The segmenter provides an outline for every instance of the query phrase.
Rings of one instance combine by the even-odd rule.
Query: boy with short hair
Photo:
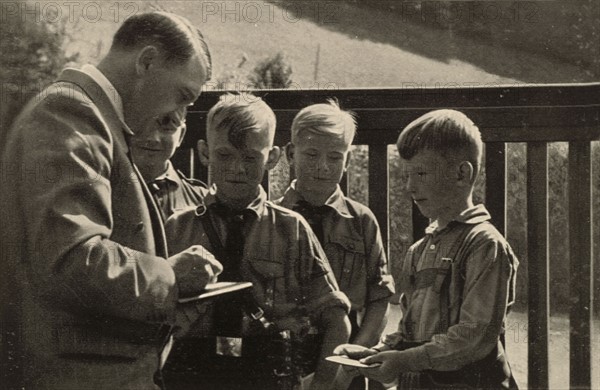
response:
[[[340,188],[339,183],[348,166],[351,146],[356,130],[356,124],[352,113],[340,109],[336,101],[330,100],[325,104],[316,104],[303,108],[293,120],[291,131],[291,142],[286,149],[288,159],[294,170],[296,179],[292,182],[282,198],[274,202],[298,212],[304,216],[321,242],[340,288],[349,297],[351,304],[350,320],[352,325],[351,342],[359,345],[370,346],[377,342],[386,324],[389,298],[394,294],[393,280],[386,272],[386,256],[379,227],[376,218],[369,208],[345,196]],[[361,388],[360,382],[351,388]]]
[[[249,281],[253,283],[252,295],[268,321],[273,322],[277,331],[289,331],[293,334],[301,334],[311,331],[310,327],[316,325],[324,336],[312,389],[330,389],[338,367],[324,360],[338,344],[347,341],[350,329],[346,313],[350,306],[347,297],[339,290],[322,249],[307,223],[297,213],[275,205],[266,199],[267,195],[260,184],[265,171],[272,168],[278,160],[280,151],[273,143],[275,128],[275,116],[269,106],[259,98],[246,94],[242,96],[227,94],[209,111],[207,119],[207,140],[200,140],[198,146],[201,162],[208,166],[213,185],[201,206],[172,216],[166,224],[167,235],[174,250],[192,243],[201,244],[215,254],[222,248],[224,269],[218,281]],[[245,357],[245,343],[255,336],[253,327],[248,326],[248,318],[241,315],[240,301],[236,307],[226,302],[217,302],[204,318],[210,320],[206,327],[210,336],[218,335],[217,344],[222,339],[234,343],[241,341],[241,358]],[[214,380],[204,379],[198,382],[207,388],[236,389],[256,388],[277,389],[276,376],[271,383],[261,382],[252,378],[254,369],[272,356],[257,356],[249,361],[250,367],[223,370],[226,376]],[[207,373],[216,368],[202,367]],[[271,370],[278,375],[286,374],[278,370]]]
[[[364,363],[382,363],[379,367],[359,370],[365,375],[385,383],[393,383],[399,380],[399,388],[441,388],[447,386],[502,389],[516,387],[504,350],[504,326],[508,309],[514,303],[516,274],[518,261],[508,243],[489,221],[491,217],[483,205],[474,205],[472,198],[474,183],[481,166],[482,144],[479,130],[471,120],[462,113],[454,110],[437,110],[426,114],[409,124],[399,136],[397,147],[400,154],[407,191],[422,213],[432,221],[426,231],[426,235],[409,249],[403,265],[399,286],[403,316],[398,331],[384,338],[381,343],[370,349],[351,345],[341,345],[335,352],[361,358]]]

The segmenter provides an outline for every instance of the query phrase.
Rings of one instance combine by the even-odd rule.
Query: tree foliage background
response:
[[[46,19],[36,22],[33,18],[4,17],[0,26],[0,80],[2,89],[0,97],[1,101],[0,122],[0,139],[2,141],[7,128],[25,103],[51,81],[55,79],[66,64],[77,59],[77,54],[67,57],[64,47],[69,38],[66,32],[66,24],[64,20],[58,20],[54,23],[49,23],[45,20],[55,20],[50,9]]]

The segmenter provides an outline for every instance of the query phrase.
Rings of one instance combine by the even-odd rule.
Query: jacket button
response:
[[[136,226],[136,231],[139,232],[143,232],[145,227],[144,228],[144,224],[143,222],[139,222]]]

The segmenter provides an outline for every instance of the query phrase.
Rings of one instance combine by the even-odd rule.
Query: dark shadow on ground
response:
[[[387,44],[412,53],[447,63],[454,59],[472,64],[492,74],[529,83],[563,83],[596,81],[591,74],[573,64],[568,63],[558,58],[552,58],[504,46],[500,43],[483,37],[469,37],[441,29],[408,21],[402,15],[348,3],[343,1],[302,1],[285,0],[272,2],[286,11],[290,18],[309,20],[323,28],[344,34],[356,39]],[[514,28],[510,20],[505,20],[506,28]]]

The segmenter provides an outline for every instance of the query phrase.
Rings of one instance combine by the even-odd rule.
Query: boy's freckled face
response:
[[[439,153],[428,150],[423,150],[409,160],[401,159],[402,175],[402,179],[406,192],[416,204],[423,215],[434,220],[444,216],[448,211],[453,209],[456,201],[456,189],[457,181],[447,160]]]
[[[134,161],[137,165],[142,167],[151,166],[156,166],[156,169],[160,170],[165,168],[167,160],[171,158],[182,141],[185,127],[185,123],[180,123],[170,122],[166,124],[162,124],[153,118],[149,122],[141,131],[135,133],[131,141],[131,149]],[[145,178],[148,180],[153,178]]]
[[[270,149],[268,133],[264,131],[257,131],[246,133],[246,147],[242,150],[236,148],[228,141],[228,135],[226,131],[216,131],[211,134],[209,141],[209,168],[212,181],[217,187],[217,193],[220,199],[226,203],[230,201],[238,202],[247,200],[252,201],[258,193],[258,187],[261,183],[269,156]]]
[[[337,185],[340,181],[346,169],[349,147],[350,145],[342,138],[337,138],[334,136],[319,134],[304,131],[299,134],[294,145],[293,164],[297,181],[297,189],[301,190],[304,189],[319,193],[330,194],[335,190]]]

